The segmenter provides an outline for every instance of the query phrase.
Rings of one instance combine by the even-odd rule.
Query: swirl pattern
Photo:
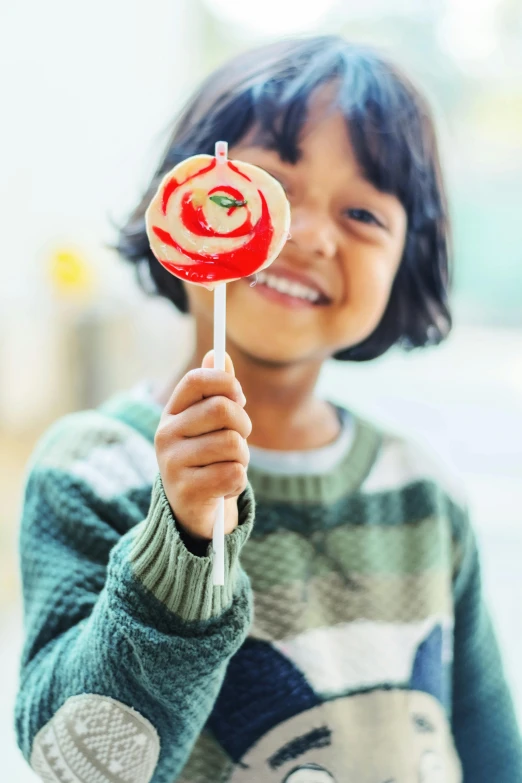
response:
[[[146,213],[147,231],[152,251],[160,263],[172,274],[189,282],[212,288],[219,282],[227,282],[251,275],[268,265],[277,257],[288,236],[290,213],[288,201],[280,184],[266,172],[255,166],[241,162],[226,160],[220,163],[214,156],[200,155],[185,160],[165,176]]]

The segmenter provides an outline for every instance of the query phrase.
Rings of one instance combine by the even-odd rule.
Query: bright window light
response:
[[[463,64],[468,63],[483,63],[495,54],[499,44],[495,21],[495,16],[500,0],[446,0],[446,8],[441,20],[438,33],[439,40],[443,48]]]
[[[336,3],[335,0],[205,0],[206,5],[212,13],[224,22],[258,35],[282,35],[314,30],[314,27]]]

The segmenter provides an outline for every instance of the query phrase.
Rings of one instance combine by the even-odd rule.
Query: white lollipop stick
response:
[[[214,367],[221,370],[225,370],[225,347],[226,325],[226,283],[219,283],[214,290]],[[224,586],[224,498],[219,498],[217,512],[213,530],[213,550],[214,554],[213,569],[213,585],[218,586]],[[227,161],[227,155],[228,147],[227,142],[220,141],[215,144],[215,155],[218,165]]]

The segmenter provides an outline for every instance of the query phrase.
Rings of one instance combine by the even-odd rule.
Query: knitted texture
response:
[[[212,549],[200,558],[185,549],[159,477],[153,443],[160,412],[156,406],[123,393],[96,410],[65,417],[48,431],[36,449],[27,473],[20,542],[26,635],[16,709],[16,730],[20,748],[41,779],[50,783],[241,783],[267,781],[303,783],[407,781],[497,783],[522,781],[521,741],[492,626],[483,602],[476,544],[458,488],[419,448],[357,419],[351,450],[333,472],[323,476],[277,476],[249,469],[250,486],[239,499],[240,525],[226,540],[226,587],[212,587]]]
[[[155,498],[159,498],[158,503],[150,511],[146,521],[139,526],[131,555],[135,574],[146,587],[173,612],[185,620],[206,620],[221,614],[231,604],[239,576],[239,553],[251,530],[253,517],[253,500],[250,491],[244,492],[239,501],[240,518],[244,521],[226,538],[225,557],[225,586],[218,588],[214,587],[211,580],[213,559],[212,547],[209,543],[208,557],[197,557],[187,550],[182,542],[176,525],[172,523],[170,506],[164,493],[161,478],[158,473],[153,493]]]

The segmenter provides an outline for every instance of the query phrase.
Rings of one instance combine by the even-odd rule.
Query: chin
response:
[[[254,361],[261,363],[273,365],[286,365],[295,363],[301,361],[305,358],[296,353],[296,351],[276,349],[271,345],[248,345],[236,344],[237,349]]]
[[[281,341],[267,334],[266,340],[260,340],[259,331],[252,340],[248,339],[249,335],[243,331],[236,337],[232,331],[227,331],[227,339],[230,351],[233,348],[253,360],[262,363],[273,365],[286,365],[310,361],[316,362],[325,360],[329,355],[326,350],[311,350],[310,343],[297,345],[286,341]]]
[[[333,335],[329,338],[316,333],[307,335],[304,330],[297,334],[289,329],[283,329],[278,332],[270,328],[263,329],[256,323],[251,320],[249,324],[243,318],[241,323],[233,323],[231,318],[227,326],[227,340],[230,350],[235,349],[254,360],[272,365],[286,365],[307,362],[317,363],[325,361],[338,352],[358,344],[366,339],[372,332],[374,328],[351,330],[353,334],[345,335]]]

